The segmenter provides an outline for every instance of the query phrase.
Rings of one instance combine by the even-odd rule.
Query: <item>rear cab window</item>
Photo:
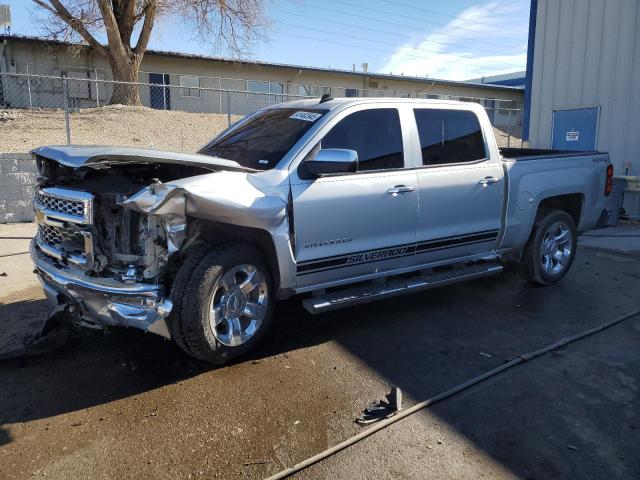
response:
[[[397,108],[372,108],[358,111],[348,115],[337,123],[325,136],[320,143],[320,149],[349,149],[357,152],[359,161],[358,172],[404,168],[404,158],[400,120]]]
[[[469,163],[483,160],[487,158],[483,133],[478,119],[474,112],[466,110],[420,108],[414,109],[414,113],[419,135],[422,158],[422,165],[427,166]]]

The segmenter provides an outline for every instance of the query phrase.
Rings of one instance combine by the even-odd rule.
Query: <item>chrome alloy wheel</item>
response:
[[[218,283],[212,296],[209,311],[209,324],[216,339],[224,345],[233,347],[241,345],[251,339],[259,329],[267,313],[268,293],[268,285],[264,274],[253,265],[244,264],[236,266],[225,273]]]
[[[550,274],[555,275],[561,272],[568,266],[571,259],[573,242],[572,232],[568,225],[562,221],[554,223],[550,226],[542,237],[541,254],[541,261],[543,270]]]

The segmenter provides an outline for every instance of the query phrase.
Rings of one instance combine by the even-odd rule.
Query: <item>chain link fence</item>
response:
[[[386,97],[401,96],[392,91],[276,84],[279,91],[254,91],[220,87],[233,86],[251,88],[252,82],[261,90],[271,82],[217,79],[217,86],[207,87],[198,82],[191,84],[186,80],[199,77],[181,76],[181,85],[169,84],[169,75],[149,74],[150,82],[126,83],[103,79],[98,76],[85,78],[0,72],[0,129],[4,130],[0,138],[0,151],[25,151],[38,145],[54,143],[79,144],[110,144],[160,148],[174,150],[193,151],[220,131],[245,116],[270,105],[303,98],[316,98],[325,93],[335,96],[366,97]],[[479,103],[485,108],[493,124],[500,146],[521,146],[522,110],[516,101],[492,98],[463,97],[419,93],[410,96],[417,98],[451,99]],[[117,104],[128,103],[130,99],[137,100],[143,107],[127,107]]]

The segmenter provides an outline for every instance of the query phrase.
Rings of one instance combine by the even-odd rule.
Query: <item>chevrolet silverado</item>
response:
[[[275,301],[301,294],[306,310],[315,313],[499,273],[506,262],[517,263],[526,280],[547,286],[560,280],[572,266],[578,233],[603,226],[611,212],[606,208],[613,172],[607,153],[498,148],[489,117],[479,104],[448,101],[404,99],[329,99],[288,102],[261,110],[225,130],[194,154],[120,147],[50,146],[33,150],[40,174],[34,201],[38,231],[30,249],[36,271],[56,314],[88,327],[129,326],[174,339],[190,356],[220,364],[249,351],[264,334],[273,316]]]

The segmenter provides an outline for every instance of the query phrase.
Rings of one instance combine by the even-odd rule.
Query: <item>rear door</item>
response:
[[[313,148],[342,148],[358,151],[359,167],[357,173],[317,178],[313,180],[303,180],[293,171],[291,178],[295,232],[295,256],[297,263],[297,286],[301,287],[343,280],[410,265],[415,245],[416,216],[418,203],[416,171],[404,168],[410,141],[402,133],[399,109],[387,107],[373,108],[369,105],[361,105],[337,114],[320,134],[321,140]],[[402,186],[406,192],[393,193]]]
[[[419,141],[419,161],[421,165],[417,170],[420,203],[417,224],[416,263],[425,263],[461,257],[488,251],[495,247],[500,227],[504,185],[504,175],[501,163],[497,157],[492,159],[476,113],[458,106],[444,106],[436,108],[415,108],[413,112]]]

